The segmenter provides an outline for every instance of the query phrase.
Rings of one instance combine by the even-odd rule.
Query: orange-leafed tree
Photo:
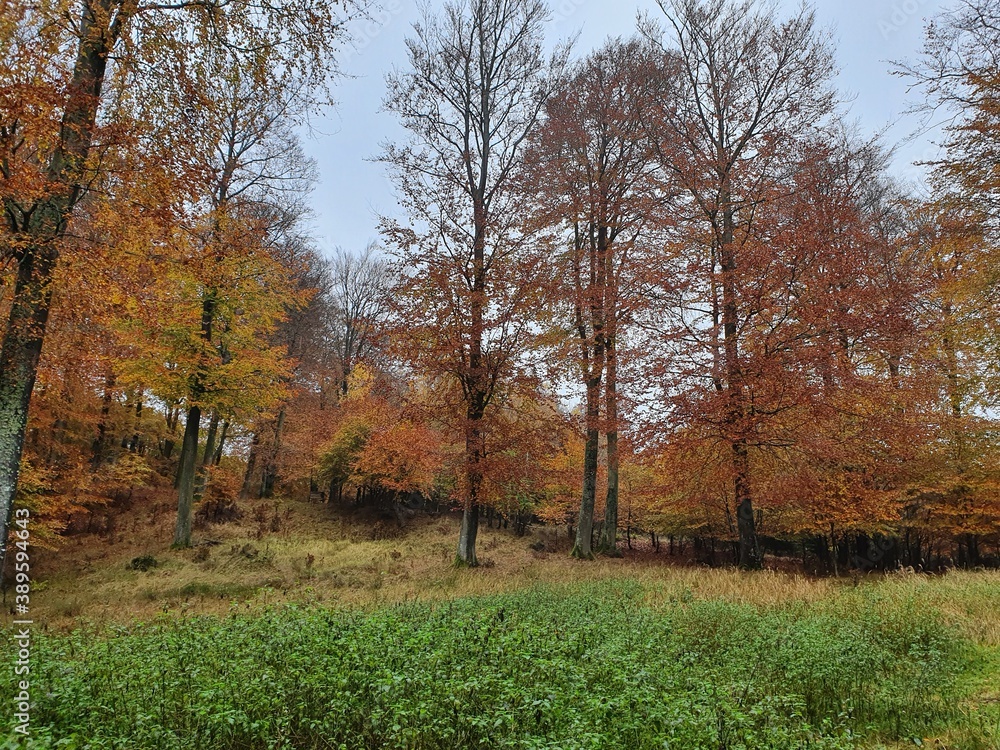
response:
[[[704,268],[706,285],[696,307],[689,311],[702,321],[692,328],[690,316],[683,322],[703,344],[707,361],[698,362],[696,377],[705,379],[715,391],[709,415],[730,449],[732,466],[733,499],[740,540],[739,565],[752,568],[760,565],[753,499],[749,445],[752,439],[755,390],[747,360],[746,336],[760,316],[752,301],[769,243],[759,228],[759,207],[778,191],[789,167],[786,155],[832,113],[833,96],[827,85],[833,69],[831,44],[815,27],[814,14],[804,7],[789,19],[779,21],[773,9],[750,2],[731,3],[726,0],[663,0],[666,34],[657,28],[646,29],[647,36],[662,46],[663,74],[669,77],[655,127],[663,173],[684,195],[677,208],[685,219],[692,256]]]
[[[322,92],[335,62],[336,43],[343,37],[343,5],[311,0],[277,0],[261,3],[146,3],[129,0],[81,0],[74,2],[5,4],[0,27],[5,63],[0,73],[0,149],[3,153],[0,192],[3,203],[2,254],[17,266],[16,279],[0,354],[0,554],[4,553],[31,398],[52,301],[52,279],[81,202],[109,165],[104,153],[129,142],[130,118],[123,114],[116,97],[108,97],[109,82],[128,83],[133,91],[157,92],[149,80],[183,81],[192,95],[207,82],[184,66],[192,48],[191,38],[230,50],[235,64],[265,79],[267,71],[279,71],[303,80],[303,90]],[[196,108],[175,113],[181,123]],[[163,102],[154,94],[148,103]]]
[[[927,433],[921,419],[933,397],[922,386],[928,374],[923,341],[927,332],[920,315],[925,285],[920,265],[907,240],[905,202],[887,185],[883,157],[877,144],[859,144],[832,129],[820,137],[789,142],[786,173],[754,196],[753,225],[744,228],[739,244],[741,264],[729,272],[741,324],[737,330],[740,377],[746,400],[740,427],[747,453],[745,466],[732,462],[732,401],[727,386],[721,292],[710,242],[696,225],[676,234],[680,247],[674,273],[657,293],[670,303],[659,322],[647,317],[648,329],[663,332],[649,372],[664,387],[659,396],[668,407],[657,437],[656,423],[649,434],[668,444],[665,465],[674,467],[673,487],[666,494],[682,516],[701,505],[706,510],[699,535],[735,540],[737,561],[746,556],[737,480],[744,467],[754,474],[761,495],[752,519],[754,530],[773,536],[813,534],[826,538],[881,531],[899,513],[908,475],[903,468]],[[709,243],[709,252],[696,254],[701,240]]]
[[[424,418],[422,411],[409,405],[412,395],[396,379],[358,363],[348,379],[348,390],[337,410],[337,426],[330,440],[320,449],[318,471],[320,478],[328,483],[331,498],[341,499],[345,485],[353,485],[364,497],[383,502],[393,502],[407,494],[431,495],[442,468],[442,434]]]
[[[615,555],[617,548],[618,508],[618,377],[621,337],[632,313],[646,301],[640,280],[645,272],[643,252],[648,247],[651,232],[666,220],[657,211],[667,203],[653,178],[653,152],[645,131],[658,96],[651,90],[662,83],[650,46],[639,40],[610,42],[570,69],[564,82],[547,102],[545,121],[533,139],[529,159],[529,182],[535,195],[535,220],[555,230],[556,242],[568,248],[556,250],[557,296],[553,303],[565,314],[556,323],[569,334],[563,346],[584,389],[586,431],[582,491],[573,556],[590,558],[594,519],[599,436],[604,432],[607,446],[607,490],[599,551]]]

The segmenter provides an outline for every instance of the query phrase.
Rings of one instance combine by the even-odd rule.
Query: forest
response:
[[[641,22],[636,36],[584,54],[564,45],[546,53],[542,2],[471,3],[431,13],[408,40],[409,68],[388,74],[385,104],[409,134],[380,153],[408,219],[383,219],[381,244],[324,258],[309,235],[304,198],[315,175],[296,130],[334,89],[337,53],[360,9],[299,0],[248,13],[232,1],[171,7],[7,4],[4,8],[3,128],[4,275],[0,298],[7,312],[0,372],[2,508],[28,507],[52,544],[74,519],[159,475],[173,478],[177,493],[176,546],[189,546],[193,513],[231,514],[242,499],[280,494],[305,500],[459,507],[464,514],[457,560],[474,566],[480,519],[568,524],[578,557],[617,553],[624,533],[684,540],[700,561],[760,567],[766,553],[808,559],[825,570],[996,565],[1000,549],[996,422],[997,372],[994,151],[997,140],[993,4],[963,5],[929,28],[924,50],[895,70],[950,120],[927,194],[897,183],[887,169],[890,146],[853,126],[832,84],[836,53],[808,7],[785,19],[759,3],[677,2]]]
[[[1000,463],[1000,66],[1000,1],[954,0],[926,22],[923,46],[885,69],[909,86],[913,123],[943,122],[919,186],[893,172],[894,143],[858,125],[837,80],[838,49],[813,8],[750,0],[663,0],[637,19],[634,34],[588,50],[548,34],[552,12],[543,0],[454,0],[426,5],[406,37],[406,64],[386,71],[383,107],[404,135],[371,146],[400,203],[367,247],[323,252],[311,225],[310,193],[319,175],[302,139],[332,103],[347,118],[367,116],[336,96],[356,29],[379,10],[363,0],[0,0],[0,312],[0,550],[5,612],[28,588],[29,532],[33,592],[50,612],[73,621],[68,633],[37,634],[33,747],[765,748],[934,746],[970,749],[1000,747],[1000,633],[990,614],[999,603]],[[119,577],[94,598],[132,597],[169,615],[163,623],[93,637],[66,593],[111,559]],[[347,570],[300,541],[341,534],[372,562]],[[192,600],[240,603],[264,617],[185,619]],[[329,610],[312,597],[326,585],[373,594]],[[175,572],[170,596],[141,584]],[[412,568],[423,544],[437,562]],[[570,587],[538,590],[536,577]],[[275,658],[271,683],[256,672]],[[459,597],[438,607],[441,586]]]

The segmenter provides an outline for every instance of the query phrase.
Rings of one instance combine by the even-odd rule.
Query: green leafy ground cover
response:
[[[358,612],[298,604],[218,617],[165,618],[150,624],[36,635],[33,654],[32,748],[277,748],[509,748],[597,749],[845,748],[925,744],[973,750],[1000,747],[1000,708],[989,700],[976,700],[996,678],[996,651],[973,641],[914,593],[879,585],[848,589],[828,600],[765,606],[662,594],[622,580],[529,589],[514,593],[433,603],[409,603]],[[13,703],[13,643],[3,646],[2,701]],[[4,726],[8,747],[26,747]]]

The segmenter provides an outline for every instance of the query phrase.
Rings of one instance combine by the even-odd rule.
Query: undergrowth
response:
[[[948,734],[957,747],[978,747],[982,737],[965,727],[988,725],[993,715],[968,713],[962,678],[976,651],[931,609],[895,596],[889,601],[872,588],[827,601],[771,606],[680,599],[649,604],[644,587],[628,581],[607,581],[434,603],[403,604],[367,612],[294,605],[222,617],[165,618],[149,624],[36,636],[32,658],[31,747],[146,749],[383,748],[418,750],[437,748],[667,749],[848,748]],[[5,674],[0,699],[11,705],[13,674]],[[6,666],[14,663],[10,644],[0,656]],[[10,735],[8,747],[25,747]]]

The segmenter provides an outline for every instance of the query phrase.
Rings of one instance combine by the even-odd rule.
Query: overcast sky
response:
[[[321,250],[327,253],[337,246],[356,251],[377,238],[377,214],[399,215],[398,205],[382,164],[371,162],[383,140],[402,139],[405,135],[390,114],[380,111],[385,88],[384,75],[394,67],[406,68],[405,40],[420,12],[416,0],[382,0],[383,11],[376,11],[373,21],[355,27],[356,49],[344,57],[343,69],[353,77],[340,81],[335,93],[340,104],[313,122],[312,132],[303,139],[306,152],[317,161],[320,179],[311,198],[314,231]],[[925,21],[948,4],[940,0],[818,0],[814,4],[819,24],[833,32],[840,71],[837,85],[864,134],[885,130],[887,144],[901,143],[919,127],[919,120],[905,111],[915,95],[907,93],[907,82],[890,74],[890,61],[915,56],[920,49]],[[550,44],[579,33],[574,51],[577,58],[597,47],[608,37],[633,35],[638,12],[663,17],[654,0],[549,0],[554,16],[547,32]],[[918,180],[921,171],[911,165],[914,160],[932,158],[935,153],[929,139],[924,137],[900,146],[893,168],[904,180]],[[781,5],[789,13],[797,7],[795,0],[782,0]]]

